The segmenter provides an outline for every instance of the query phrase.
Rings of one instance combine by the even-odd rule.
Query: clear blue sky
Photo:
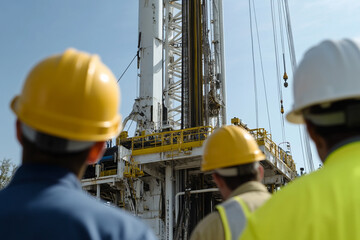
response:
[[[10,100],[21,91],[21,87],[27,73],[36,62],[48,55],[61,52],[70,47],[99,54],[104,62],[112,69],[115,75],[119,76],[135,54],[137,45],[138,0],[110,0],[104,1],[84,0],[42,1],[38,0],[24,1],[0,1],[0,71],[1,75],[0,110],[1,121],[0,128],[0,158],[10,158],[16,163],[20,163],[21,149],[15,138],[15,118],[9,107]],[[224,0],[226,59],[228,124],[233,116],[240,118],[252,128],[256,127],[249,21],[248,1]],[[360,0],[314,0],[310,1],[289,0],[297,60],[299,62],[305,50],[310,46],[327,38],[360,37]],[[270,7],[270,1],[255,1],[264,66],[266,84],[268,92],[273,139],[278,143],[283,141],[279,113]],[[122,93],[121,113],[125,117],[130,113],[137,91],[135,63],[120,82]],[[292,142],[292,151],[298,168],[303,166],[303,159],[297,126],[285,124],[286,140]],[[259,127],[269,128],[266,112],[259,61],[257,56],[257,66],[259,105]],[[292,74],[289,70],[289,88],[283,90],[285,111],[290,110],[292,103]],[[317,160],[317,154],[313,150],[313,156]],[[290,63],[286,68],[290,69]]]

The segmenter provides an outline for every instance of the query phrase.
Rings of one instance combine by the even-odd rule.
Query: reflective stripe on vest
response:
[[[221,218],[224,230],[225,236],[225,240],[234,240],[239,238],[245,227],[247,219],[249,215],[249,211],[246,205],[242,199],[238,195],[221,204],[216,206]]]

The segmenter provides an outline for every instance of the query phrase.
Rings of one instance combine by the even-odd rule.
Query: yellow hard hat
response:
[[[23,87],[21,95],[15,97],[11,103],[11,108],[17,116],[19,120],[38,131],[51,135],[71,140],[88,141],[104,141],[109,139],[118,135],[121,129],[121,115],[119,114],[120,96],[120,91],[116,79],[113,74],[101,61],[97,55],[92,55],[72,49],[68,49],[62,54],[49,57],[39,63],[32,69],[27,78]]]
[[[249,133],[244,129],[238,126],[228,125],[230,126],[224,126],[214,131],[207,139],[204,144],[204,148],[203,157],[201,165],[201,171],[209,171],[221,168],[225,168],[259,161],[264,160],[265,156],[259,148],[255,140],[250,133]]]

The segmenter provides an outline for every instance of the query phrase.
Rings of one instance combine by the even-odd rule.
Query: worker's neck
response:
[[[61,168],[66,169],[76,175],[76,176],[79,180],[82,179],[83,176],[85,172],[87,165],[88,164],[83,164],[83,166],[77,166],[73,165],[71,166],[65,163],[59,162],[54,163],[54,162],[49,161],[46,159],[38,158],[34,159],[25,157],[23,156],[22,160],[22,164],[32,164],[48,166],[57,167]]]
[[[226,186],[227,187],[224,187],[220,188],[220,191],[224,201],[228,200],[230,198],[232,191],[231,189]]]

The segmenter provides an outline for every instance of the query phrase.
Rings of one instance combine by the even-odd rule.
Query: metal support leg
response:
[[[166,239],[169,240],[173,240],[173,206],[173,190],[174,192],[173,185],[173,168],[170,164],[166,166],[165,175],[165,188],[166,197],[165,195],[166,203]]]
[[[96,197],[98,199],[100,199],[100,184],[97,184],[97,188]]]
[[[98,163],[95,167],[95,172],[96,178],[99,178],[100,177],[101,167]],[[97,187],[96,192],[96,198],[99,199],[100,199],[100,184],[97,184],[96,187]]]

